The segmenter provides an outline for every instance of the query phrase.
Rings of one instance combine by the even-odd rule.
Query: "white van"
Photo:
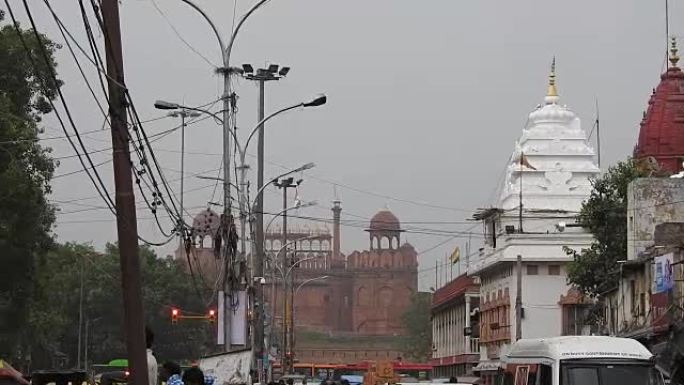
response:
[[[523,339],[514,343],[502,360],[505,365],[502,381],[498,384],[509,385],[665,385],[661,374],[656,370],[652,354],[636,340],[621,338],[597,336],[569,336],[540,339]]]

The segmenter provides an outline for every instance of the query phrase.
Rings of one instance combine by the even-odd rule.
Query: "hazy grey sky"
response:
[[[328,95],[328,104],[318,109],[297,111],[276,119],[267,127],[267,177],[282,171],[276,164],[294,167],[313,160],[318,166],[306,175],[300,194],[303,200],[319,200],[320,207],[303,210],[299,214],[329,218],[334,185],[320,179],[339,183],[337,190],[343,206],[343,219],[364,221],[387,204],[403,222],[434,222],[405,225],[426,230],[463,231],[473,225],[463,223],[477,207],[494,203],[502,171],[529,112],[543,100],[551,58],[556,55],[560,99],[582,117],[585,130],[590,131],[595,114],[595,97],[600,101],[603,167],[627,157],[633,149],[641,115],[664,67],[664,1],[629,0],[405,1],[375,0],[273,0],[252,16],[238,37],[233,56],[233,65],[278,63],[293,67],[286,79],[267,85],[267,111],[306,99],[321,91]],[[221,80],[213,72],[213,68],[179,39],[151,0],[126,0],[121,3],[126,79],[142,118],[163,116],[151,106],[157,98],[197,105],[218,98]],[[60,201],[89,198],[62,205],[56,229],[59,240],[89,241],[98,247],[116,239],[113,217],[105,210],[75,212],[101,203],[87,177],[81,173],[55,179],[53,199]],[[218,44],[202,18],[179,0],[156,0],[157,5],[185,40],[210,61],[219,63]],[[81,132],[100,128],[103,120],[65,47],[58,55],[60,77],[65,81],[65,92]],[[221,149],[219,127],[208,120],[187,128],[187,174],[218,169]],[[435,260],[465,244],[467,237],[411,233],[403,236],[420,251],[433,249],[419,256],[421,288],[432,285]],[[246,131],[255,125],[257,88],[250,82],[238,80],[239,107],[238,126]],[[154,143],[169,180],[178,179],[179,133]],[[69,29],[87,46],[76,0],[50,2]],[[227,35],[232,26],[234,1],[198,1]],[[204,206],[212,193],[210,182],[188,177],[186,183],[186,208]],[[63,41],[42,0],[29,0],[40,28],[58,42]],[[343,227],[343,252],[368,248],[368,235],[357,226]],[[87,135],[87,144],[93,151],[111,146],[108,130]],[[146,211],[139,211],[141,234],[153,239],[161,239]],[[677,35],[684,6],[671,3],[671,33]],[[146,124],[149,133],[166,130],[179,122],[170,118]],[[55,156],[74,155],[64,140],[50,140]],[[266,210],[275,210],[282,204],[278,190],[266,194]],[[81,168],[75,158],[62,159],[57,175]],[[55,119],[47,119],[46,136],[60,135]],[[365,192],[446,207],[436,208],[379,197]],[[10,0],[21,20],[27,20],[19,0]],[[111,162],[98,169],[111,182]],[[236,0],[241,15],[253,1]],[[94,155],[96,163],[112,157],[110,151]],[[482,236],[477,225],[472,236],[475,243]],[[87,66],[94,81],[92,66]]]

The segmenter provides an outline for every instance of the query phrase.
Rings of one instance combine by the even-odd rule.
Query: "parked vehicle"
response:
[[[505,365],[502,381],[505,385],[664,385],[663,377],[656,369],[653,356],[641,343],[632,339],[598,336],[570,336],[542,339],[523,339],[514,343],[502,360]]]

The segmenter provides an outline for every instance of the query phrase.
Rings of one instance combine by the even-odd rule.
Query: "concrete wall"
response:
[[[566,277],[562,268],[560,275],[549,275],[548,267],[552,264],[540,264],[526,263],[523,267],[523,278],[522,291],[524,314],[522,326],[523,338],[538,338],[560,336],[562,332],[562,310],[559,304],[560,296],[568,291],[569,287],[566,282]],[[526,270],[529,265],[537,265],[538,275],[528,275]]]
[[[635,259],[649,246],[654,245],[655,226],[660,223],[669,222],[684,222],[684,179],[658,178],[639,178],[629,184],[628,191],[628,213],[627,217],[628,243],[627,258],[631,260]]]

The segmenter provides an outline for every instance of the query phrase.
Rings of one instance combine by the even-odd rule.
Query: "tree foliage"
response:
[[[89,363],[105,363],[112,359],[125,357],[121,285],[118,249],[115,245],[108,244],[104,253],[98,253],[92,247],[81,244],[68,243],[55,247],[37,266],[37,280],[39,287],[35,292],[30,305],[31,357],[34,368],[41,368],[77,365],[79,324],[79,307],[81,295],[81,277],[83,277],[83,304],[81,336],[82,346],[81,358],[85,358],[86,338]],[[205,304],[195,295],[191,281],[179,263],[170,257],[159,259],[150,248],[141,247],[140,254],[143,283],[143,297],[147,324],[155,334],[154,350],[159,360],[174,360],[181,361],[197,357],[210,351],[212,330],[216,326],[200,320],[183,321],[173,326],[170,321],[170,309],[175,306],[187,314],[206,314]],[[86,323],[89,331],[86,337]]]
[[[411,303],[402,316],[402,324],[406,331],[406,334],[403,345],[403,350],[407,357],[420,362],[427,360],[431,356],[432,350],[431,302],[431,294],[418,292],[413,295],[411,299]]]
[[[583,203],[579,217],[580,223],[592,233],[595,239],[590,248],[579,251],[566,248],[566,252],[574,258],[568,267],[568,280],[584,294],[595,297],[617,286],[619,271],[617,261],[626,259],[627,247],[627,189],[630,182],[639,177],[644,175],[630,158],[613,166],[602,176],[592,181],[592,191],[588,200]]]
[[[40,146],[37,140],[41,116],[51,111],[48,99],[54,99],[60,83],[52,81],[49,70],[56,68],[54,57],[57,46],[44,36],[37,38],[31,30],[20,31],[24,44],[12,25],[0,25],[0,246],[2,267],[0,271],[0,358],[16,350],[26,336],[22,331],[27,323],[29,298],[32,292],[35,260],[46,253],[52,243],[52,227],[55,219],[54,210],[47,200],[55,164],[49,155],[49,149]],[[42,46],[50,59],[46,62],[41,48]],[[0,24],[5,17],[0,10]]]

